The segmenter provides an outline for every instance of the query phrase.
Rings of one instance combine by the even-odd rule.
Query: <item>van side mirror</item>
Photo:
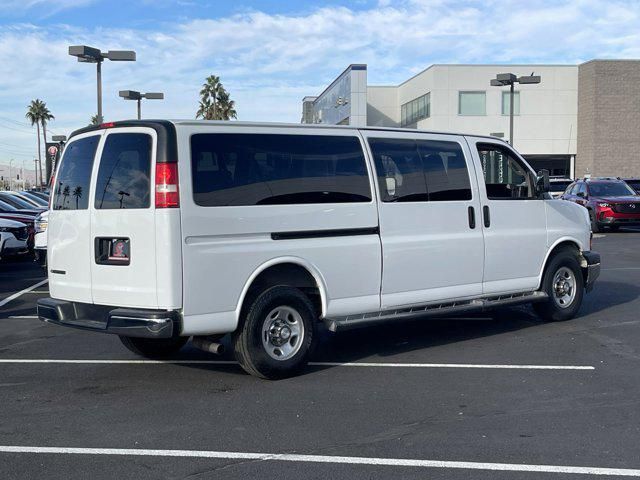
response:
[[[539,196],[541,196],[550,191],[549,170],[543,169],[538,172],[536,179],[536,191]]]

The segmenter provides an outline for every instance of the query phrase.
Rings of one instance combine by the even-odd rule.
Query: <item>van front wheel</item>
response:
[[[123,336],[118,336],[125,347],[134,353],[141,356],[152,359],[160,359],[169,357],[179,351],[188,341],[190,337],[176,337],[161,339],[140,338]]]
[[[543,276],[541,291],[547,293],[548,297],[544,302],[534,303],[533,308],[542,319],[549,321],[562,321],[571,319],[576,315],[581,305],[584,293],[584,282],[578,257],[578,251],[570,249],[564,249],[556,254],[550,261]]]
[[[246,316],[242,325],[233,335],[233,341],[236,358],[243,369],[249,374],[267,379],[276,379],[296,375],[306,364],[315,342],[317,320],[314,308],[308,297],[297,288],[286,286],[274,286],[261,293],[246,310]]]

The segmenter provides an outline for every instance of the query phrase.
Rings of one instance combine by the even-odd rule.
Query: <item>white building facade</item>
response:
[[[423,130],[488,135],[509,139],[509,87],[492,87],[489,82],[500,73],[512,73],[518,76],[540,75],[541,84],[523,85],[516,84],[514,100],[514,146],[536,169],[547,168],[552,174],[570,177],[583,174],[575,170],[575,158],[577,150],[578,96],[578,79],[579,67],[575,65],[433,65],[400,84],[392,86],[366,86],[367,65],[351,65],[317,97],[306,97],[304,123],[323,123],[412,128]]]

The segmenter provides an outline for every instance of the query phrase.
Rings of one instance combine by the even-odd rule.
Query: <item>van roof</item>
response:
[[[470,136],[490,139],[495,141],[506,142],[502,138],[485,135],[471,134],[467,134],[456,132],[450,132],[391,127],[387,127],[369,126],[361,127],[346,125],[308,124],[294,123],[264,122],[236,121],[206,120],[174,120],[146,119],[144,120],[127,120],[112,122],[106,122],[102,124],[85,127],[72,132],[69,138],[82,133],[107,128],[142,126],[149,126],[157,129],[159,126],[171,124],[177,126],[201,126],[205,125],[218,126],[224,125],[231,128],[236,127],[268,127],[289,128],[338,129],[376,131],[384,131],[413,133],[417,132],[422,133],[428,133],[445,135]]]

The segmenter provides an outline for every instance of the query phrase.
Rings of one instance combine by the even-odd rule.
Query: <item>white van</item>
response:
[[[231,332],[236,357],[246,372],[269,379],[290,375],[304,366],[317,339],[316,328],[321,320],[332,330],[415,317],[449,314],[529,302],[545,320],[566,320],[576,315],[584,295],[599,274],[600,256],[590,251],[590,228],[586,210],[576,204],[548,200],[548,176],[538,176],[510,145],[496,138],[395,129],[199,121],[124,121],[78,130],[69,140],[57,172],[48,228],[50,298],[38,301],[38,314],[43,321],[118,335],[129,349],[146,357],[162,357],[177,352],[191,336],[198,347],[218,352],[220,337]]]

